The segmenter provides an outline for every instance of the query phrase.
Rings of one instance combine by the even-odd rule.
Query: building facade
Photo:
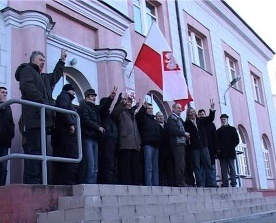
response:
[[[146,98],[154,104],[155,112],[161,110],[167,117],[170,113],[170,103],[162,102],[162,91],[147,75],[133,66],[135,60],[144,41],[152,21],[156,22],[172,49],[185,74],[190,92],[194,100],[191,104],[196,110],[203,108],[208,111],[210,98],[215,100],[217,109],[215,123],[219,127],[219,117],[221,113],[227,113],[230,117],[230,124],[236,127],[240,137],[240,143],[237,148],[239,173],[242,177],[239,185],[250,188],[275,188],[275,149],[276,125],[274,108],[267,68],[267,63],[272,57],[274,53],[242,19],[223,1],[154,1],[138,0],[130,1],[94,0],[88,1],[47,0],[43,1],[1,1],[0,36],[0,85],[6,86],[9,92],[9,98],[20,98],[20,93],[18,83],[14,77],[15,70],[19,64],[29,61],[29,56],[33,50],[39,50],[46,53],[46,71],[51,73],[59,57],[60,48],[66,48],[68,52],[64,76],[54,89],[54,99],[60,92],[63,84],[70,83],[74,85],[77,95],[75,105],[81,100],[86,89],[93,88],[98,92],[98,99],[109,95],[114,86],[118,86],[118,91],[132,95],[137,100]],[[22,161],[14,159],[11,163],[11,183],[22,183]],[[10,152],[21,152],[21,135],[17,133]],[[21,113],[20,106],[13,104],[15,122],[18,122]],[[235,84],[232,80],[238,80]]]

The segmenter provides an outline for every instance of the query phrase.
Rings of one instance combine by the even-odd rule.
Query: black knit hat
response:
[[[94,89],[89,89],[87,90],[86,90],[84,94],[86,98],[87,97],[90,95],[94,95],[97,96],[97,95]]]
[[[65,84],[62,89],[62,91],[67,91],[71,90],[75,91],[74,86],[73,88],[72,84]]]
[[[229,116],[227,114],[223,114],[219,117],[222,118],[227,118],[228,120]]]

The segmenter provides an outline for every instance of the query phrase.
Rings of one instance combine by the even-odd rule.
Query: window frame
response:
[[[239,61],[229,54],[230,53],[225,52],[225,64],[227,73],[228,75],[229,83],[230,85],[231,81],[240,76],[241,76],[239,68]],[[239,81],[234,84],[234,85],[230,86],[239,91],[242,91],[242,88],[241,81]],[[232,63],[234,67],[231,66],[231,62]],[[234,76],[233,74],[234,72]]]
[[[261,143],[263,155],[265,171],[267,179],[271,179],[273,178],[273,174],[271,161],[270,150],[269,142],[266,136],[263,135],[262,138]]]
[[[259,103],[263,105],[264,103],[264,96],[262,87],[262,83],[261,79],[258,75],[251,71],[252,83],[254,98],[255,102]]]
[[[150,28],[151,24],[148,24],[148,16],[149,16],[153,19],[150,21],[154,21],[157,22],[158,20],[157,6],[151,2],[146,0],[136,0],[141,4],[139,5],[135,2],[137,1],[132,1],[133,5],[134,21],[135,31],[143,35],[147,35],[148,32]],[[139,24],[141,28],[141,30],[137,30],[136,28],[137,26],[137,22],[138,22],[135,17],[135,12],[134,7],[138,8],[140,13],[140,17]],[[149,13],[147,5],[149,5],[153,7],[155,9],[153,10],[155,14]],[[150,11],[152,11],[151,9]]]
[[[193,63],[201,68],[205,70],[207,69],[206,60],[206,54],[204,40],[205,36],[204,38],[196,32],[190,28],[188,30],[189,45],[190,47],[191,59],[192,63]],[[200,57],[199,48],[202,52],[201,56],[202,54],[203,61],[199,59],[202,57]],[[201,46],[198,44],[197,39],[201,41]]]

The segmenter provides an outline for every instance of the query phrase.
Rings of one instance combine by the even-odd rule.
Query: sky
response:
[[[240,17],[244,20],[271,49],[276,53],[276,32],[275,28],[276,28],[275,24],[276,20],[276,0],[224,0],[232,9],[238,13]],[[268,70],[271,82],[272,89],[272,93],[276,94],[276,56],[274,55],[273,59],[268,65]]]

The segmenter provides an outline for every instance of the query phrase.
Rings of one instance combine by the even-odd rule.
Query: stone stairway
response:
[[[128,223],[191,223],[216,222],[222,219],[231,219],[271,211],[276,211],[276,197],[263,197],[262,192],[248,192],[246,188],[187,188],[165,187],[128,186],[122,185],[75,185],[73,188],[73,196],[64,197],[60,197],[58,201],[58,210],[45,213],[39,213],[37,222],[40,223]]]

